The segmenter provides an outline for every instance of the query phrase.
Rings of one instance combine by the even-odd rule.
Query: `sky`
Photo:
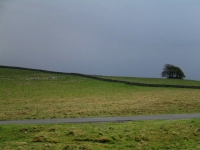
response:
[[[172,64],[181,68],[186,75],[186,79],[195,80],[200,80],[200,21],[199,17],[200,11],[200,0],[101,0],[6,0],[0,0],[0,65],[23,67],[64,72],[116,76],[160,78],[163,68],[165,64]]]

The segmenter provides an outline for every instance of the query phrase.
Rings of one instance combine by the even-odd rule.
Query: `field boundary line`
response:
[[[200,89],[200,86],[196,86],[182,85],[176,85],[160,84],[152,84],[144,83],[132,82],[124,81],[120,80],[108,79],[101,77],[99,77],[95,75],[89,75],[77,73],[71,73],[61,72],[51,71],[39,69],[35,69],[20,67],[8,66],[4,66],[0,65],[0,68],[4,68],[17,69],[27,70],[43,72],[50,73],[62,74],[78,76],[94,79],[108,82],[123,83],[129,85],[137,86],[152,87],[162,87],[179,88],[183,88],[196,89]]]

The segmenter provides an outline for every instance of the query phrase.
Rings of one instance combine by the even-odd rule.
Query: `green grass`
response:
[[[0,150],[8,150],[17,149],[24,150],[31,149],[35,150],[42,149],[54,150],[59,149],[74,150],[78,149],[91,150],[99,150],[103,149],[108,150],[113,149],[120,150],[118,149],[142,150],[169,149],[178,150],[182,149],[187,150],[196,150],[200,149],[200,119],[194,119],[190,120],[182,120],[176,121],[170,120],[162,121],[140,121],[136,122],[114,123],[69,124],[49,125],[0,125]]]
[[[133,82],[141,83],[154,84],[160,84],[175,85],[181,85],[196,86],[200,86],[200,81],[190,80],[173,79],[159,78],[147,78],[131,77],[123,77],[107,76],[100,76],[98,77],[109,79],[124,81]]]
[[[142,87],[136,86],[132,86],[121,83],[114,83],[96,80],[88,78],[76,76],[51,73],[46,73],[34,71],[0,68],[0,119],[3,120],[26,119],[47,118],[64,118],[81,117],[104,116],[123,116],[138,115],[161,114],[184,113],[196,113],[200,112],[200,100],[199,102],[200,93],[198,89],[187,89],[165,88]]]
[[[200,113],[200,100],[199,102],[200,93],[198,89],[160,88],[132,86],[120,83],[116,83],[101,81],[83,77],[77,76],[16,69],[0,68],[0,120],[8,120],[42,118],[62,118],[77,117],[110,116],[144,115],[155,114],[190,113]],[[173,121],[168,120],[164,121],[143,121],[119,123],[62,124],[54,125],[0,125],[0,150],[6,150],[19,149],[23,150],[32,149],[73,149],[97,150],[104,149],[132,149],[139,150],[150,149],[154,150],[159,149],[186,149],[191,150],[196,149],[200,149],[200,119],[185,120]],[[126,78],[116,77],[120,80],[129,80],[134,82],[138,82],[158,84],[199,85],[199,81],[174,80],[158,79],[132,78]]]

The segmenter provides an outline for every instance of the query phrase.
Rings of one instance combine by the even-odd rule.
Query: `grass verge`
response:
[[[184,120],[172,121],[168,120],[150,121],[124,122],[126,123],[101,123],[79,124],[70,124],[48,125],[0,125],[0,150],[6,150],[19,149],[23,150],[32,149],[56,149],[71,150],[77,149],[94,150],[107,149],[133,149],[137,150],[152,149],[186,149],[190,150],[196,149],[200,149],[200,119],[194,119],[190,120]]]

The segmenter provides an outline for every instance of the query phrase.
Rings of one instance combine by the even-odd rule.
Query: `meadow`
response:
[[[132,86],[121,83],[116,83],[101,81],[83,77],[70,75],[51,73],[47,73],[36,71],[1,68],[0,71],[0,102],[0,116],[1,120],[27,119],[50,118],[66,118],[81,117],[104,116],[123,116],[138,115],[161,114],[186,113],[195,113],[200,112],[200,100],[199,102],[200,93],[198,89],[186,89],[146,87]]]
[[[134,82],[138,83],[153,84],[158,84],[175,85],[179,85],[196,86],[200,86],[200,81],[193,80],[189,80],[185,79],[184,80],[176,79],[158,78],[149,78],[133,77],[124,77],[108,76],[97,76],[99,77],[109,79],[123,81]]]
[[[141,115],[164,114],[189,113],[200,113],[200,103],[199,99],[200,95],[199,89],[166,88],[156,87],[144,87],[128,85],[121,83],[107,82],[84,77],[67,74],[50,73],[37,71],[26,70],[6,68],[0,68],[0,120],[40,119],[45,118],[61,118],[84,117],[109,116],[124,116]],[[61,149],[66,150],[73,149],[98,149],[134,149],[138,150],[147,149],[200,149],[200,119],[190,119],[186,120],[133,121],[132,122],[102,123],[71,124],[41,125],[0,125],[0,150],[21,149],[21,150],[30,149]],[[194,85],[198,85],[200,81],[190,81],[180,80],[178,84]],[[165,79],[154,80],[154,83],[160,80],[165,84],[169,81]],[[153,79],[146,79],[148,83]],[[135,77],[129,80],[135,80]]]

